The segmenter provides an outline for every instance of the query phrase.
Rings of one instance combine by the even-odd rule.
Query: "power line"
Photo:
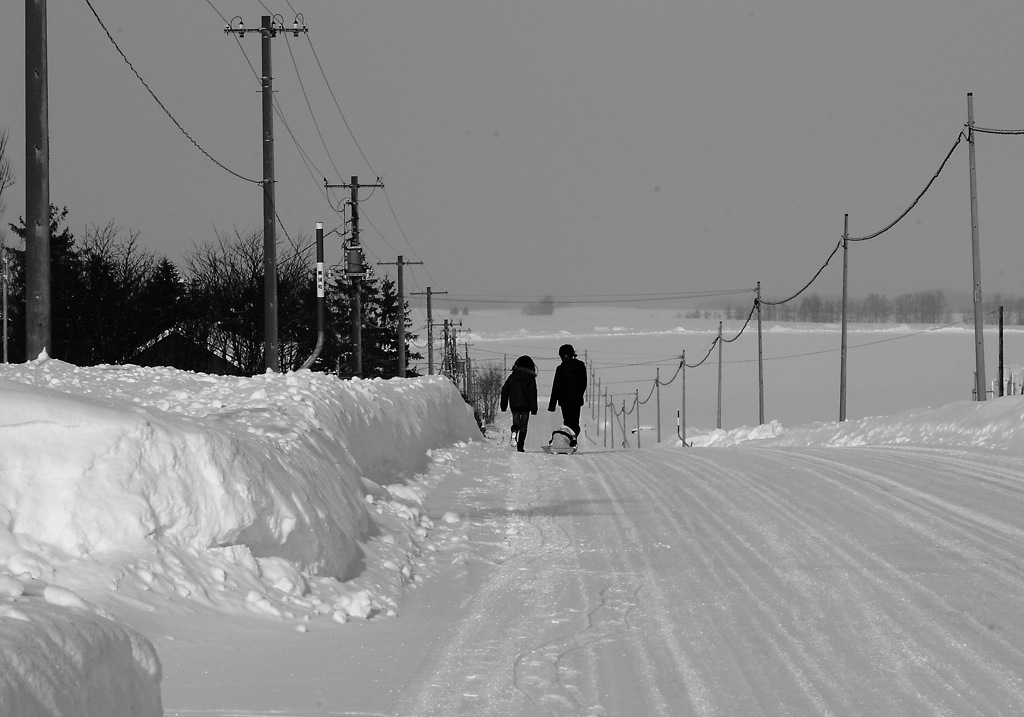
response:
[[[553,304],[586,304],[610,302],[622,303],[635,302],[673,301],[687,299],[717,297],[752,293],[753,289],[730,289],[708,291],[684,292],[609,294],[556,295],[543,298],[546,303],[549,297]],[[449,301],[502,304],[529,302],[537,303],[537,295],[510,295],[495,297],[491,295],[457,295],[449,297]]]
[[[961,131],[953,145],[932,177],[927,183],[924,188],[903,212],[892,222],[880,230],[872,234],[861,237],[847,237],[847,241],[852,241],[857,242],[870,240],[884,233],[893,227],[906,216],[918,203],[928,191],[936,180],[948,162],[956,148],[965,137],[965,133]]]
[[[876,238],[895,226],[899,222],[915,207],[931,187],[947,164],[955,149],[965,137],[962,130],[958,135],[956,140],[942,161],[938,169],[927,183],[924,188],[901,214],[892,222],[877,232],[861,237],[844,237],[846,241],[860,242]],[[774,306],[786,303],[798,297],[812,285],[818,278],[843,245],[845,240],[841,238],[824,263],[807,283],[797,292],[785,299],[773,301],[761,300],[761,304]]]
[[[238,178],[257,185],[262,184],[262,180],[253,180],[234,171],[216,159],[192,137],[159,98],[137,70],[118,45],[90,1],[85,0],[88,7],[108,38],[124,61],[153,99],[184,136],[205,156],[215,164],[229,173]]]
[[[282,109],[275,97],[275,112],[291,138],[310,176],[317,185],[319,191],[334,212],[340,212],[318,180],[325,175],[302,147],[285,117]],[[353,143],[363,160],[375,176],[379,176],[358,141],[344,113],[315,48],[311,34],[305,33],[313,57],[336,109]],[[330,163],[338,177],[343,180],[342,176],[324,138],[311,103],[295,56],[288,41],[289,52],[299,85],[318,136]],[[420,259],[399,220],[395,209],[385,188],[384,193],[389,210],[402,237],[414,256]],[[369,217],[364,217],[375,232],[394,253],[400,253],[396,249]],[[255,76],[259,76],[239,42],[240,48]],[[224,15],[218,11],[211,1],[207,0],[207,4],[226,22]],[[289,7],[296,14],[296,18],[301,17],[301,13],[297,13],[292,3],[286,1]],[[261,1],[260,5],[269,13],[273,14],[266,4]],[[428,276],[432,278],[428,269],[424,266]],[[310,168],[316,169],[316,175]],[[372,251],[366,250],[373,256]],[[418,284],[413,276],[413,281]]]

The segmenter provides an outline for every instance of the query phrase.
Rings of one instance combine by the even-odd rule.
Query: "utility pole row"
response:
[[[428,346],[428,375],[434,375],[434,352],[433,329],[432,298],[434,294],[447,294],[447,291],[434,291],[429,285],[425,292],[413,292],[413,295],[425,295],[427,298],[427,324]]]

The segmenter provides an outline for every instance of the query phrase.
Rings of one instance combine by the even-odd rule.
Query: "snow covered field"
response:
[[[717,425],[718,348],[707,354],[718,332],[718,319],[688,319],[678,310],[569,306],[549,316],[524,316],[514,310],[476,310],[458,317],[470,344],[470,357],[477,362],[512,360],[521,353],[528,353],[539,363],[541,391],[548,385],[558,360],[557,349],[561,343],[573,343],[581,359],[586,356],[619,408],[639,391],[641,401],[650,395],[658,368],[662,384],[670,380],[678,369],[680,354],[685,351],[687,365],[703,364],[686,370],[686,411],[688,424],[701,430]],[[973,322],[944,327],[890,324],[850,325],[848,336],[847,419],[887,415],[908,409],[972,399],[975,363]],[[838,420],[841,334],[839,324],[766,323],[762,330],[765,418],[790,426]],[[758,343],[756,320],[736,339],[744,321],[724,321],[722,360],[722,424],[725,429],[758,423]],[[1004,328],[1004,363],[1015,370],[1019,386],[1024,359],[1024,327]],[[662,422],[665,436],[673,431],[681,400],[681,378],[662,388]],[[998,344],[996,327],[986,328],[986,377],[990,382],[997,377]],[[654,397],[640,409],[643,425],[655,425]]]
[[[851,331],[851,377],[849,422],[833,424],[838,398],[838,332],[774,326],[765,332],[767,426],[757,428],[756,333],[726,346],[724,431],[714,431],[717,364],[687,371],[687,410],[694,449],[682,449],[673,436],[679,383],[662,388],[664,443],[641,451],[606,451],[591,419],[581,455],[560,458],[535,452],[554,419],[541,409],[524,455],[480,438],[460,396],[444,379],[342,382],[306,372],[241,380],[134,367],[79,368],[48,359],[0,368],[0,715],[450,715],[1017,714],[1024,711],[1024,440],[1024,398],[970,403],[973,337],[966,329]],[[660,311],[570,309],[550,317],[522,317],[516,312],[480,312],[465,318],[478,357],[531,354],[541,363],[540,392],[548,388],[558,344],[571,341],[622,394],[671,376],[684,349],[689,363],[703,356],[718,327]],[[1007,364],[1021,355],[1020,333],[1008,332]],[[994,332],[987,346],[994,376]]]

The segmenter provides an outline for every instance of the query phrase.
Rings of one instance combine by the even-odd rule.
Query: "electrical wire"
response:
[[[151,88],[118,45],[96,10],[90,0],[85,0],[86,4],[110,41],[129,68],[161,109],[187,139],[205,156],[215,164],[232,175],[244,181],[259,185],[264,183],[260,180],[254,180],[234,171],[216,159],[194,139],[170,111]]]
[[[932,177],[927,183],[924,188],[911,203],[898,217],[885,227],[874,233],[861,237],[846,237],[847,241],[857,242],[866,241],[877,237],[892,228],[906,216],[918,203],[928,191],[941,173],[955,150],[960,143],[965,137],[965,133],[961,131],[953,145]]]
[[[1024,130],[1010,130],[1002,129],[982,128],[976,126],[972,128],[974,132],[1005,135],[1024,135]]]
[[[938,169],[927,183],[924,188],[904,211],[892,222],[877,232],[861,237],[844,237],[846,241],[860,242],[876,238],[895,226],[899,222],[915,207],[931,187],[948,162],[956,148],[965,137],[962,130],[958,135],[956,140],[942,161]],[[786,299],[774,301],[761,300],[762,304],[775,306],[789,302],[798,297],[814,283],[828,265],[844,243],[844,239],[841,238],[824,263],[807,283],[798,291]]]

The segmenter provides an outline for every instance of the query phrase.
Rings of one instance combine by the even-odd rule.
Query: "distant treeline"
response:
[[[883,294],[872,294],[861,300],[849,300],[847,321],[857,323],[902,323],[947,324],[973,316],[973,305],[952,308],[948,303],[942,291],[929,291],[903,294],[892,299]],[[764,304],[761,308],[761,318],[765,321],[786,322],[837,323],[842,320],[842,304],[840,298],[824,298],[817,294],[809,294],[797,302],[775,305]],[[1003,306],[1004,325],[1024,325],[1024,298],[996,296],[983,302],[986,323],[998,323],[998,307]],[[725,310],[727,319],[745,320],[750,313],[750,307],[728,305]]]

